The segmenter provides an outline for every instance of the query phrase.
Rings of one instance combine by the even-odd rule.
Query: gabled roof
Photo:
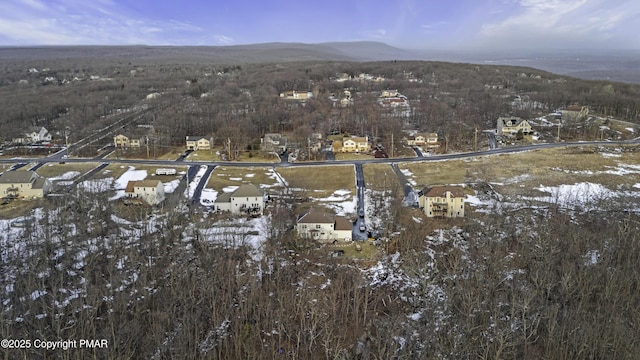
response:
[[[128,182],[125,189],[125,193],[134,193],[135,181],[128,181]]]
[[[152,187],[154,188],[161,184],[161,181],[157,180],[143,180],[139,181],[135,181],[135,187]]]
[[[209,140],[202,136],[186,136],[186,141],[197,141],[201,139]]]
[[[507,127],[516,126],[524,122],[528,122],[525,120],[519,117],[513,116],[511,117],[500,117],[499,116],[498,121],[502,123],[502,125]],[[514,120],[516,121],[514,123],[513,119]]]
[[[215,199],[214,203],[230,203],[231,201],[231,194],[233,193],[230,193],[226,192],[228,193],[223,193],[217,196],[216,201]]]
[[[351,230],[354,228],[353,227],[352,223],[348,221],[345,217],[341,216],[336,216],[335,219],[335,224],[334,229],[337,230]]]
[[[335,215],[318,211],[311,211],[299,218],[297,222],[299,223],[314,224],[333,224],[335,221]]]
[[[30,183],[32,178],[35,173],[31,171],[21,170],[17,170],[15,171],[7,171],[0,175],[0,183]]]
[[[37,177],[33,184],[32,189],[44,189],[45,186],[47,182],[47,179],[42,177]]]
[[[465,197],[464,193],[459,187],[449,186],[435,186],[433,187],[425,187],[421,192],[423,196],[428,197],[446,197],[446,192],[450,192],[452,197],[456,198],[457,197]]]
[[[231,197],[258,197],[263,196],[263,192],[255,185],[251,184],[243,184],[236,190],[232,193],[231,192]]]

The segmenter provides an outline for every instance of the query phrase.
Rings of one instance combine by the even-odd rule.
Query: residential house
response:
[[[528,135],[533,133],[532,128],[528,121],[523,119],[519,117],[511,116],[513,117],[499,117],[497,121],[497,135],[506,136],[514,136],[519,133],[521,130],[523,135]]]
[[[287,146],[287,141],[286,137],[282,136],[281,134],[275,133],[269,133],[264,135],[264,136],[261,140],[261,149],[268,151],[273,151],[282,152],[286,150]]]
[[[125,197],[128,199],[140,199],[150,205],[156,205],[160,203],[165,199],[164,186],[162,182],[158,180],[143,180],[139,181],[128,181],[125,191]]]
[[[9,197],[38,198],[44,197],[49,191],[51,187],[51,183],[48,179],[41,177],[32,171],[20,170],[14,171],[7,171],[0,175],[0,196],[3,198]]]
[[[186,136],[186,149],[189,150],[211,150],[212,143],[212,139],[208,139],[203,136]]]
[[[341,143],[336,145],[341,145],[339,152],[367,152],[371,150],[369,143],[368,137],[367,136],[363,137],[344,137]]]
[[[144,138],[140,137],[130,137],[123,134],[118,134],[114,136],[114,144],[116,148],[139,148],[145,143]]]
[[[345,217],[312,210],[298,219],[296,227],[297,232],[300,237],[312,239],[327,243],[335,241],[351,241],[353,228],[352,224]]]
[[[435,186],[433,187],[428,187],[419,192],[419,198],[418,200],[419,206],[427,217],[436,217],[440,218],[445,217],[449,218],[460,217],[464,217],[464,204],[465,194],[460,188],[451,186]]]
[[[438,137],[437,133],[421,133],[414,136],[410,136],[403,139],[406,144],[410,146],[418,146],[437,147],[439,146],[438,141]]]
[[[214,209],[220,212],[227,211],[233,214],[237,214],[262,215],[264,210],[264,194],[260,188],[252,184],[244,184],[234,191],[220,194],[216,199],[214,203]]]
[[[293,90],[291,91],[287,91],[280,93],[280,97],[287,100],[307,100],[314,96],[313,95],[311,91],[304,91],[300,92],[300,91]]]
[[[43,127],[34,127],[30,131],[23,134],[23,137],[13,139],[14,143],[26,144],[30,144],[42,142],[51,141],[52,137],[48,130]]]
[[[567,120],[572,121],[581,120],[587,117],[589,113],[589,108],[586,106],[576,105],[572,105],[560,111],[562,115],[563,120]]]

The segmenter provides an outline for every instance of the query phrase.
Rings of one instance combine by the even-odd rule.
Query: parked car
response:
[[[360,232],[364,232],[366,229],[366,227],[364,223],[362,223],[361,225],[360,223],[359,230]]]
[[[361,208],[358,212],[358,216],[361,218],[365,217],[364,216],[364,210],[362,209]]]

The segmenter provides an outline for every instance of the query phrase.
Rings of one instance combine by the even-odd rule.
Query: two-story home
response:
[[[43,127],[36,127],[25,133],[24,133],[23,137],[13,139],[14,144],[15,143],[28,144],[32,144],[42,142],[51,141],[52,137],[48,130]]]
[[[519,133],[521,130],[523,135],[529,135],[533,133],[532,128],[528,121],[523,119],[519,117],[511,116],[513,117],[499,117],[497,121],[497,135],[506,136],[514,136]]]
[[[427,217],[447,218],[464,217],[464,204],[465,194],[460,188],[451,186],[435,186],[433,187],[428,187],[419,192],[419,196],[418,200],[419,206]]]
[[[321,242],[327,243],[335,241],[351,241],[353,228],[352,224],[344,217],[318,211],[313,210],[298,218],[296,228],[299,237],[317,240]]]
[[[125,197],[129,199],[140,199],[151,205],[156,205],[160,203],[165,199],[164,186],[162,182],[158,180],[142,180],[140,181],[129,181],[125,189]]]
[[[189,150],[211,150],[211,140],[203,136],[186,136],[186,149]]]
[[[134,137],[130,137],[123,134],[118,134],[114,136],[114,144],[116,148],[140,148],[144,143],[144,139],[142,138]]]
[[[437,133],[421,133],[414,136],[409,136],[404,139],[405,143],[410,146],[418,146],[437,147],[439,146],[438,141],[438,137]]]
[[[15,198],[19,197],[28,198],[42,198],[48,193],[51,187],[50,181],[47,178],[41,177],[32,171],[18,170],[14,171],[7,171],[0,175],[0,196],[3,198],[10,197]]]
[[[234,191],[220,194],[216,199],[214,203],[214,209],[220,212],[227,211],[233,214],[263,215],[264,207],[264,194],[260,188],[252,184],[244,184]]]
[[[336,147],[338,150],[338,152],[367,152],[371,150],[370,146],[369,141],[367,136],[363,137],[345,137]],[[338,149],[338,145],[341,147]]]

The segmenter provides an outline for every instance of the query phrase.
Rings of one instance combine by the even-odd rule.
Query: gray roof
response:
[[[263,196],[263,194],[261,190],[255,185],[251,184],[242,184],[237,190],[233,192],[231,196],[234,197],[259,197]]]
[[[214,202],[215,203],[230,203],[231,199],[230,201],[231,195],[233,193],[223,193],[219,195]]]
[[[297,223],[307,223],[311,224],[328,223],[333,224],[335,221],[335,215],[318,211],[310,211],[299,219]]]
[[[197,141],[201,139],[207,139],[203,136],[187,136],[186,139],[186,141]]]
[[[7,171],[0,175],[0,183],[30,183],[32,177],[35,173],[31,171],[21,170],[17,170],[15,171]]]
[[[44,189],[46,185],[48,180],[46,178],[38,177],[34,182],[32,188],[33,189]]]

